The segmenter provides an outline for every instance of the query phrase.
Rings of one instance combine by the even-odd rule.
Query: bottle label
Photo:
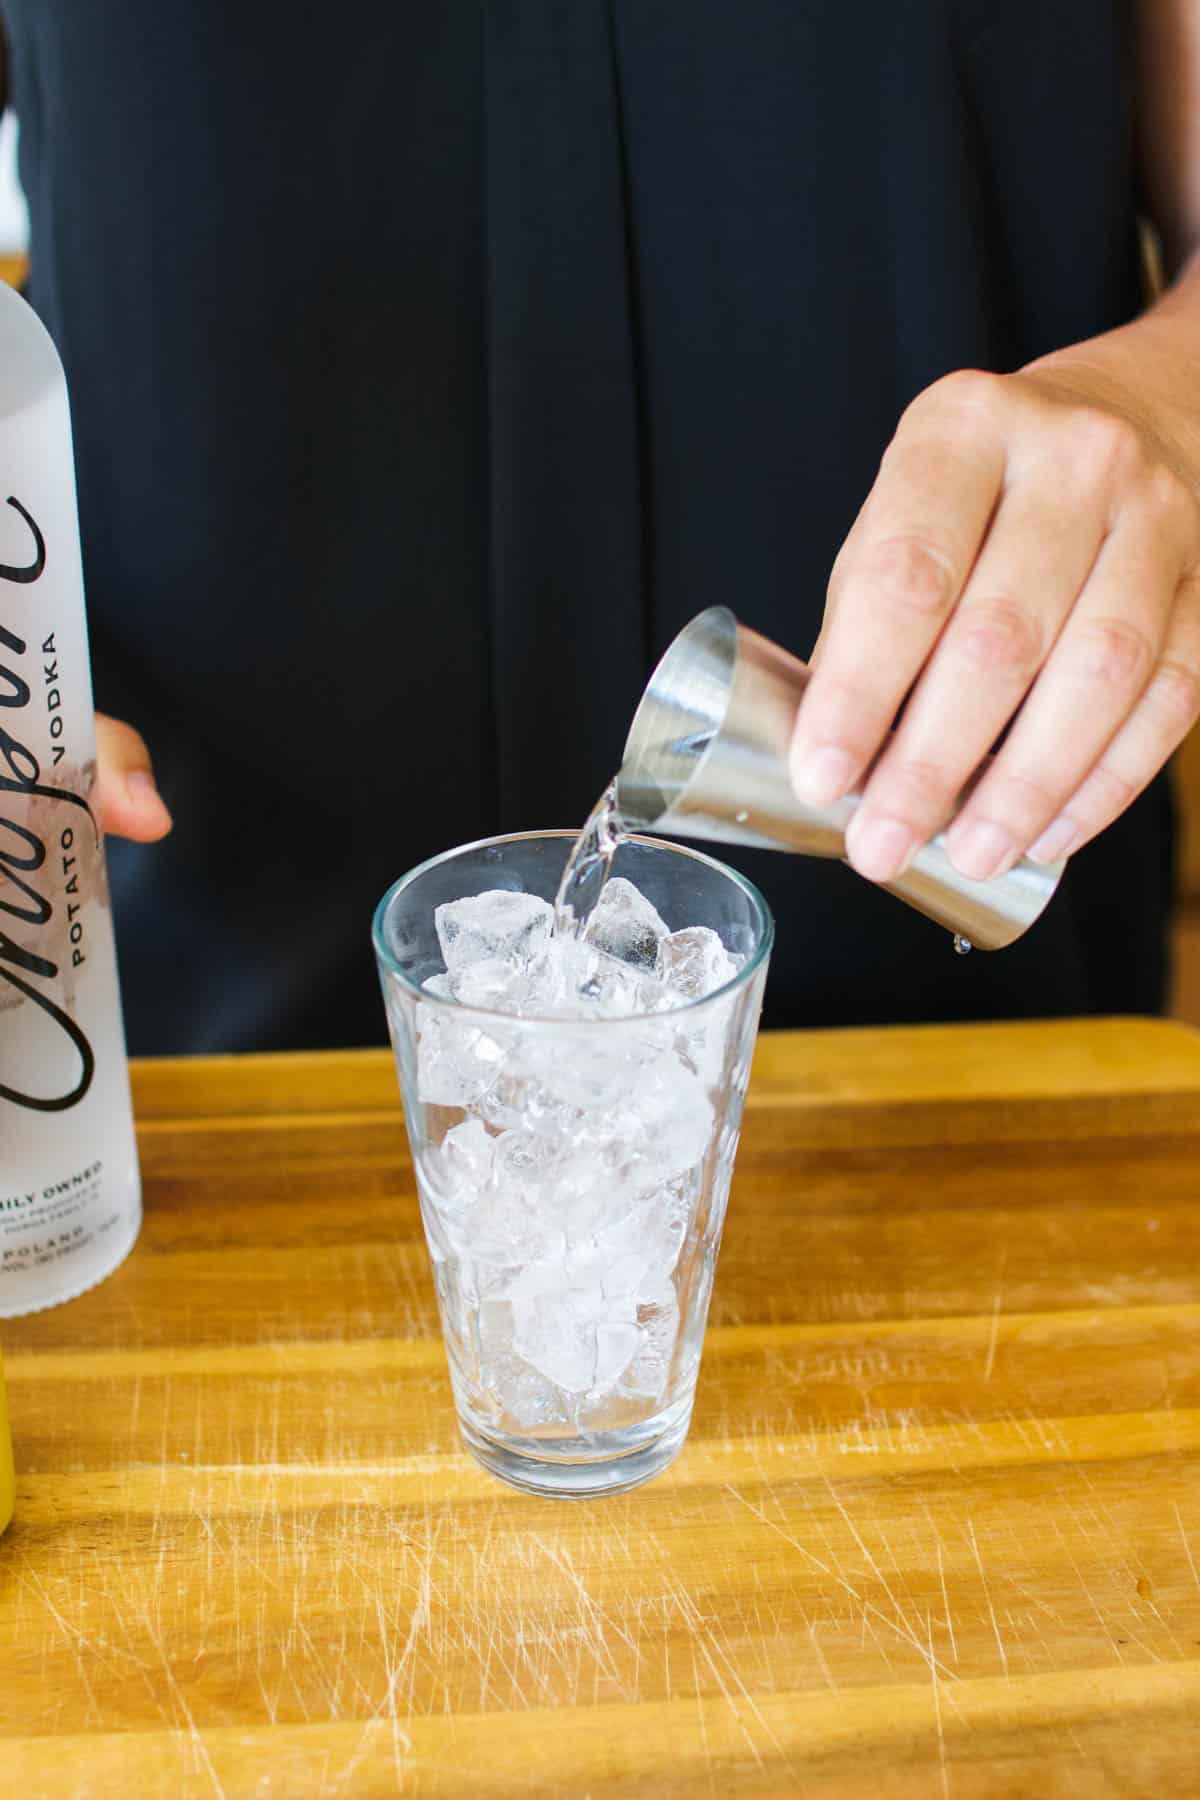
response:
[[[37,1093],[0,1080],[0,1099],[37,1112],[62,1112],[76,1106],[90,1090],[95,1070],[95,1052],[83,1025],[64,1006],[64,977],[82,969],[87,959],[84,905],[91,876],[103,879],[98,827],[88,800],[85,770],[70,762],[65,742],[63,696],[55,632],[32,644],[6,623],[0,586],[0,1005],[7,988],[11,1005],[29,1001],[64,1040],[66,1072],[53,1092]],[[28,586],[41,580],[46,566],[46,543],[36,519],[16,495],[6,501],[23,519],[31,536],[31,559],[22,565],[0,563],[0,582]],[[40,700],[52,769],[45,770],[35,750],[33,732],[24,728],[36,718]],[[58,907],[51,900],[52,889],[62,893]]]

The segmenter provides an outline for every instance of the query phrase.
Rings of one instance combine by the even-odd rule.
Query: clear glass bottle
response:
[[[140,1187],[102,835],[90,805],[96,753],[67,390],[58,354],[39,319],[14,291],[0,284],[0,1317],[29,1312],[67,1300],[107,1276],[132,1248],[141,1222]]]

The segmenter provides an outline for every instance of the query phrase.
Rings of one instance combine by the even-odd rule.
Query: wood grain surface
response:
[[[0,1773],[20,1800],[175,1800],[180,1797],[534,1796],[570,1800],[639,1796],[1083,1797],[1200,1794],[1200,1040],[1177,1025],[1117,1022],[773,1036],[759,1046],[690,1441],[669,1473],[632,1495],[580,1504],[529,1499],[496,1484],[460,1451],[392,1070],[383,1053],[144,1064],[134,1070],[148,1208],[140,1245],[117,1275],[73,1304],[1,1327],[17,1461],[17,1516],[0,1545]]]

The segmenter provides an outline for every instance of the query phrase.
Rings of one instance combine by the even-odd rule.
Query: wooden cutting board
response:
[[[690,1442],[671,1472],[630,1496],[580,1504],[527,1499],[493,1482],[459,1449],[394,1079],[383,1053],[147,1063],[134,1071],[148,1207],[141,1243],[117,1275],[73,1304],[1,1327],[17,1463],[17,1513],[0,1546],[0,1763],[4,1792],[25,1800],[368,1796],[655,1796],[1080,1797],[1200,1794],[1200,1040],[1175,1025],[1115,1022],[773,1036],[759,1047]]]

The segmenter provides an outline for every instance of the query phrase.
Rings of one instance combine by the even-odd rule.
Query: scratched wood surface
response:
[[[487,1478],[458,1448],[393,1075],[383,1054],[145,1064],[134,1072],[148,1204],[142,1241],[118,1275],[72,1305],[2,1327],[18,1468],[18,1515],[0,1546],[0,1763],[4,1791],[28,1800],[191,1800],[191,1796],[548,1796],[1050,1797],[1200,1794],[1200,1037],[1166,1023],[1102,1023],[773,1036],[759,1047],[690,1442],[670,1473],[632,1495],[590,1504],[528,1500]]]

